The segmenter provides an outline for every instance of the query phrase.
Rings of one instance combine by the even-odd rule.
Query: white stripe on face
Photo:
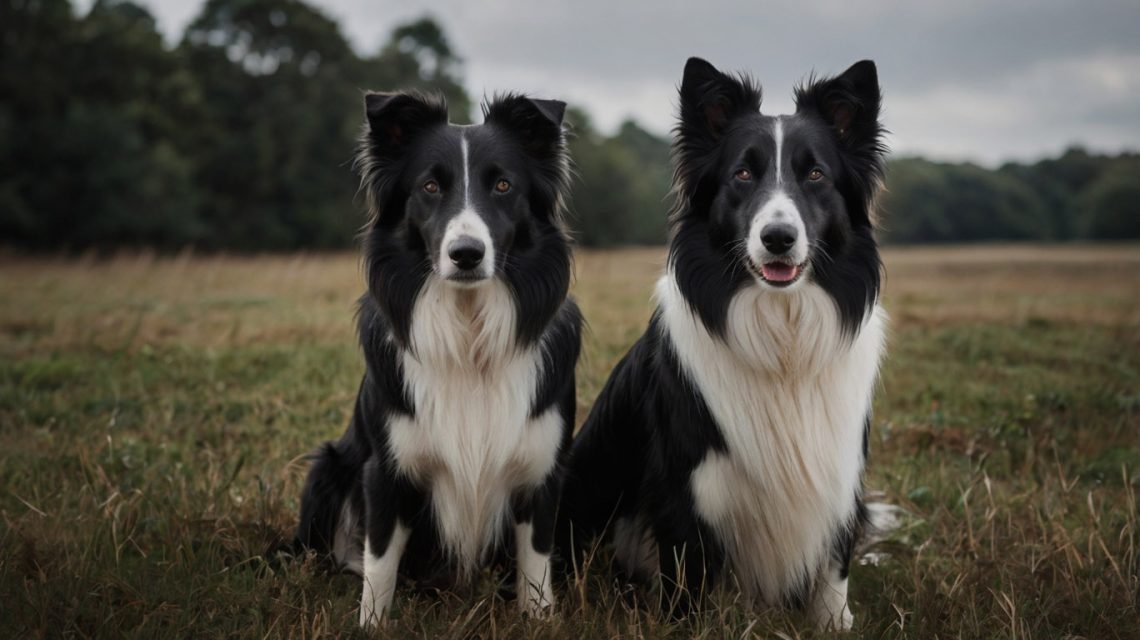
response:
[[[461,133],[461,148],[463,167],[464,210],[470,209],[470,184],[469,167],[468,146],[465,134]]]
[[[478,269],[479,275],[483,278],[490,278],[494,275],[495,249],[488,226],[471,204],[470,199],[470,165],[467,141],[465,135],[461,134],[461,148],[463,164],[463,177],[464,205],[460,213],[448,222],[439,250],[438,272],[442,278],[446,279],[458,273],[459,269],[453,263],[448,254],[448,248],[452,242],[464,236],[471,236],[483,242],[485,249],[484,257]]]
[[[774,130],[775,144],[776,180],[777,186],[782,185],[782,147],[784,134],[782,120],[778,115],[775,119],[775,126]]]
[[[775,148],[775,189],[767,200],[754,215],[750,223],[746,243],[746,249],[749,257],[756,266],[778,259],[764,247],[762,239],[763,231],[768,225],[778,223],[787,224],[795,228],[797,232],[796,242],[789,252],[779,257],[791,259],[795,264],[801,264],[806,261],[808,252],[806,228],[797,206],[783,188],[783,154],[784,130],[782,118],[778,116],[774,119],[773,136]]]

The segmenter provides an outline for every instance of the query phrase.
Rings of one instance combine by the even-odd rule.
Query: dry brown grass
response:
[[[2,256],[0,327],[10,334],[40,337],[28,346],[176,344],[217,347],[256,343],[276,344],[284,340],[351,341],[352,311],[364,285],[357,254],[243,257],[183,255],[167,259],[145,252],[100,259],[90,257],[74,260]],[[897,322],[918,323],[1062,320],[1115,324],[1140,322],[1140,248],[1133,246],[983,246],[973,247],[891,248],[884,251],[887,271],[886,304]],[[613,251],[582,250],[577,254],[574,292],[600,345],[623,348],[637,338],[652,310],[651,289],[664,264],[664,249],[642,248]]]
[[[260,554],[294,522],[304,451],[343,429],[362,367],[353,336],[353,306],[363,286],[356,255],[160,257],[145,253],[99,259],[0,257],[0,628],[0,636],[312,637],[353,632],[356,580],[322,575],[308,561],[267,562]],[[853,572],[852,595],[860,637],[1140,637],[1137,487],[1140,483],[1140,247],[988,247],[888,249],[886,303],[895,324],[876,413],[869,485],[913,514]],[[490,585],[471,597],[403,595],[390,635],[517,637],[816,636],[794,615],[751,610],[724,593],[709,615],[676,625],[623,602],[597,566],[585,580],[563,584],[557,622],[521,621]],[[579,414],[584,414],[614,363],[642,331],[652,309],[650,293],[665,256],[660,248],[579,253],[574,291],[590,324],[580,371]]]
[[[250,257],[184,255],[167,259],[146,252],[99,259],[3,258],[1,263],[7,276],[0,284],[0,298],[10,302],[0,312],[0,330],[31,337],[24,345],[36,349],[97,345],[108,348],[175,345],[220,348],[254,344],[319,343],[352,343],[352,311],[364,285],[357,253]],[[897,327],[970,322],[1026,322],[1052,320],[1106,324],[1140,324],[1140,249],[1133,247],[1040,247],[1012,246],[888,249],[885,254],[888,276],[885,300]],[[594,345],[585,352],[591,363],[583,371],[581,413],[587,410],[609,370],[643,330],[652,310],[651,289],[664,264],[663,248],[642,248],[616,251],[580,251],[577,256],[574,293],[584,310]]]

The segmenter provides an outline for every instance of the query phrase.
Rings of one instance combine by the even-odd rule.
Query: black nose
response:
[[[475,268],[482,262],[485,252],[484,242],[471,236],[461,236],[449,244],[448,255],[454,265],[463,270],[469,270]]]
[[[761,231],[761,240],[765,248],[773,254],[781,254],[785,253],[795,244],[798,234],[796,228],[788,224],[773,223],[765,226]]]

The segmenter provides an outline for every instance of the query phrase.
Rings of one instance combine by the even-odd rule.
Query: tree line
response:
[[[360,128],[362,89],[421,88],[444,93],[454,122],[470,122],[474,105],[463,87],[462,60],[437,22],[428,17],[397,26],[374,51],[359,55],[348,43],[339,25],[318,9],[297,0],[208,0],[174,47],[165,46],[152,15],[139,5],[123,0],[97,0],[86,15],[77,16],[69,0],[0,0],[0,244],[34,250],[75,250],[138,246],[246,251],[344,248],[351,245],[362,220],[350,158]],[[885,239],[898,242],[1031,241],[1140,238],[1140,155],[1101,156],[1074,149],[1055,159],[992,169],[909,158],[892,161],[881,207]],[[582,109],[569,110],[570,146],[577,173],[570,205],[576,240],[585,247],[661,243],[664,238],[671,172],[668,141],[628,121],[610,136],[598,131]]]
[[[971,242],[983,241],[1024,241],[1123,240],[1140,238],[1140,155],[1129,153],[1112,156],[1091,154],[1079,148],[1071,148],[1056,158],[1046,159],[1030,164],[1008,163],[993,171],[973,164],[938,163],[918,158],[896,159],[890,163],[885,193],[880,205],[884,237],[889,241],[913,243]]]

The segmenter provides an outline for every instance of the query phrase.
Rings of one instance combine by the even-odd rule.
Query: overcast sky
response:
[[[896,153],[919,153],[942,159],[996,162],[1055,154],[1073,143],[1102,151],[1140,148],[1140,0],[1037,0],[914,2],[827,0],[783,4],[713,0],[659,1],[583,0],[545,3],[534,0],[430,0],[425,2],[361,0],[319,0],[312,3],[339,21],[357,51],[374,53],[396,24],[429,13],[441,21],[454,48],[463,56],[468,89],[475,97],[510,88],[586,106],[598,126],[608,131],[630,116],[654,132],[667,133],[674,117],[676,86],[686,57],[698,54],[724,69],[749,71],[764,85],[764,113],[790,112],[792,86],[809,72],[836,73],[862,57],[876,60],[884,93],[884,123],[892,132]],[[141,0],[155,15],[168,41],[174,42],[203,3],[199,0]]]

